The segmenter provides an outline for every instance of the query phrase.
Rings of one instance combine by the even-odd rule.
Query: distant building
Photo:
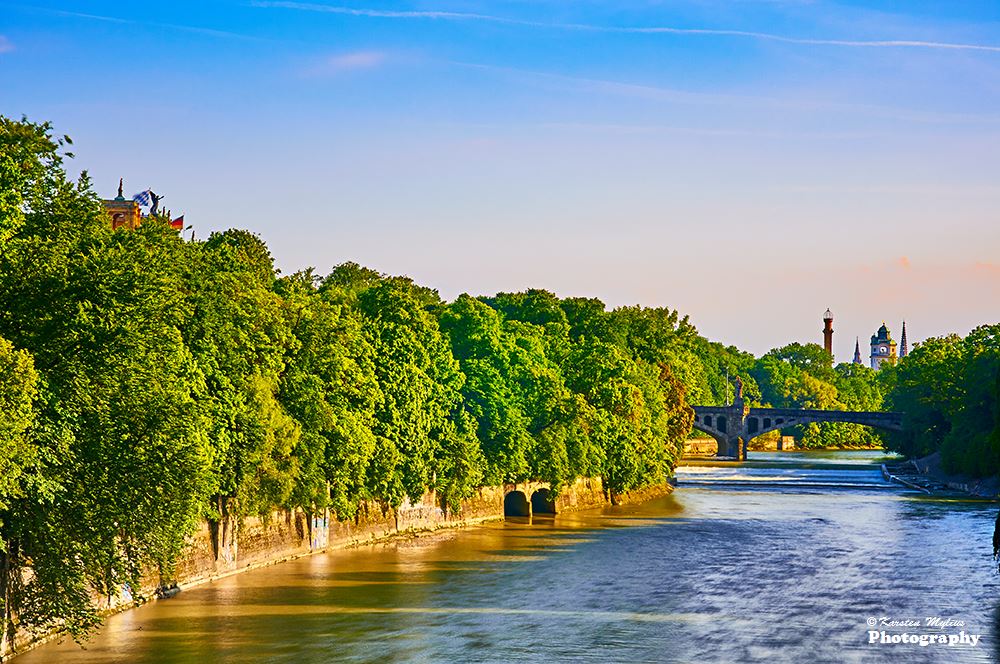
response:
[[[905,319],[902,325],[902,330],[900,347],[900,351],[899,355],[900,359],[905,358],[908,354],[908,348]]]
[[[120,180],[116,198],[102,200],[102,204],[111,221],[112,229],[116,230],[122,228],[133,230],[139,227],[144,219],[153,216],[165,217],[170,220],[170,227],[181,232],[184,226],[184,214],[174,220],[169,210],[158,210],[158,204],[162,196],[157,196],[150,190],[136,194],[131,200],[124,197],[123,192],[123,179]],[[142,205],[151,206],[148,216],[142,213]]]
[[[897,361],[897,344],[892,338],[884,322],[878,330],[871,338],[871,347],[870,364],[871,368],[878,370],[884,364],[895,365]]]
[[[860,351],[859,339],[860,338],[856,337],[856,347],[853,360],[853,364],[862,365],[863,363]]]
[[[101,200],[104,208],[110,218],[113,231],[123,227],[131,230],[136,229],[141,223],[141,210],[139,204],[134,200],[129,200],[123,197],[123,181],[120,179],[117,197],[110,200]]]
[[[833,326],[832,328],[833,315],[829,308],[825,312],[823,319],[824,321],[824,328],[823,332],[824,338],[824,348],[829,355],[833,357],[832,343],[833,335]]]

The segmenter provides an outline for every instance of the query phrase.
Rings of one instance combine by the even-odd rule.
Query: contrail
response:
[[[11,5],[19,8],[53,15],[92,20],[125,25],[140,25],[201,34],[218,38],[247,40],[254,41],[274,41],[269,39],[222,30],[186,25],[166,23],[111,16],[25,5]]]
[[[373,18],[443,20],[451,21],[484,22],[557,30],[633,34],[668,34],[702,36],[735,37],[794,44],[865,48],[909,48],[959,50],[1000,53],[1000,46],[994,45],[898,39],[872,40],[857,40],[796,37],[764,32],[738,30],[665,27],[621,27],[574,23],[550,23],[518,19],[486,14],[446,11],[418,10],[376,10],[279,0],[255,0],[250,5],[262,8],[278,8]]]
[[[549,24],[483,14],[447,11],[411,10],[385,10],[363,9],[288,1],[280,1],[257,0],[250,2],[251,6],[262,8],[277,8],[375,18],[410,19],[436,19],[458,21],[471,21],[488,22],[536,27],[554,27]]]

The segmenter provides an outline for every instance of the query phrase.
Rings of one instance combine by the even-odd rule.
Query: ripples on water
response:
[[[685,467],[678,470],[679,490],[670,497],[635,506],[501,523],[302,559],[225,579],[111,618],[103,631],[82,651],[71,643],[45,646],[16,660],[18,664],[122,661],[204,664],[219,662],[441,661],[696,662],[773,660],[783,662],[993,662],[996,652],[994,617],[1000,602],[990,543],[996,507],[990,503],[935,500],[917,496],[883,482],[872,453],[752,455],[752,463],[738,467]],[[930,615],[964,620],[967,632],[984,634],[978,647],[867,644],[867,617],[923,620]]]

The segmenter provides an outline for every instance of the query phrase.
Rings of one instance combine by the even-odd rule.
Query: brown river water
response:
[[[838,662],[1000,662],[1000,580],[991,556],[995,503],[930,499],[884,482],[877,468],[878,452],[829,453],[758,453],[743,467],[685,467],[678,469],[679,488],[673,495],[642,504],[533,519],[513,519],[362,548],[330,552],[229,577],[112,617],[82,649],[71,641],[47,644],[14,659],[16,664],[107,662],[196,664],[260,662]],[[956,644],[891,642],[896,637],[961,639]]]

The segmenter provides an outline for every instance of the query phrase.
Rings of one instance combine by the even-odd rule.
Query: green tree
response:
[[[921,343],[887,375],[883,388],[887,390],[886,403],[889,408],[906,413],[903,433],[889,437],[889,447],[907,456],[918,457],[940,452],[943,467],[948,471],[983,476],[995,474],[1000,468],[1000,457],[996,444],[996,425],[998,414],[996,383],[1000,372],[1000,325],[985,325],[977,328],[964,338],[953,335],[929,339]]]
[[[294,342],[280,297],[276,294],[274,270],[270,252],[259,238],[246,231],[232,230],[211,235],[205,243],[187,245],[186,277],[191,313],[182,326],[186,342],[206,380],[198,401],[206,430],[212,445],[212,502],[216,518],[266,512],[290,502],[299,471],[299,460],[294,454],[302,428],[287,414],[277,396],[287,348]]]
[[[756,361],[751,372],[759,385],[762,403],[779,408],[797,408],[831,410],[880,410],[882,405],[882,393],[874,370],[851,364],[841,364],[834,368],[830,366],[832,359],[826,351],[816,344],[793,343],[773,350]],[[881,445],[880,435],[862,426],[842,423],[812,423],[792,429],[799,437],[798,444],[802,447],[869,447]]]
[[[358,309],[364,317],[364,327],[379,361],[375,370],[384,399],[376,410],[374,431],[377,443],[373,459],[368,470],[368,485],[373,494],[393,506],[399,506],[405,496],[415,501],[435,483],[434,451],[452,431],[449,426],[458,407],[464,378],[436,319],[426,308],[430,293],[427,289],[415,288],[408,279],[384,279],[358,295]]]
[[[295,341],[287,347],[284,372],[281,379],[280,401],[303,429],[295,453],[300,465],[300,472],[292,503],[308,508],[330,505],[339,519],[353,518],[361,501],[372,497],[365,480],[375,451],[375,411],[384,399],[376,376],[374,351],[363,330],[359,313],[338,301],[342,294],[332,287],[319,292],[310,270],[279,279],[277,290],[282,299]]]
[[[567,386],[582,395],[593,408],[592,439],[603,451],[602,475],[607,489],[617,493],[664,481],[672,470],[672,463],[678,455],[683,438],[689,432],[693,414],[683,399],[683,391],[670,374],[644,362],[632,360],[622,348],[602,342],[588,340],[575,347],[566,367]],[[660,381],[669,381],[669,392],[663,389]],[[672,417],[670,411],[681,411]]]
[[[0,510],[7,508],[7,498],[23,493],[20,484],[21,476],[32,464],[35,452],[29,432],[35,421],[34,400],[37,394],[38,377],[30,354],[25,351],[17,350],[5,339],[0,336],[0,411],[5,415],[0,422]],[[4,546],[0,540],[0,550]]]
[[[840,363],[834,369],[833,383],[837,393],[836,409],[855,411],[882,411],[884,406],[883,383],[880,379],[879,373],[888,373],[890,367],[886,367],[880,372],[863,365],[848,363]],[[869,427],[847,423],[823,423],[816,426],[818,439],[826,446],[875,448],[884,446],[883,433]]]
[[[4,197],[5,238],[0,263],[0,334],[32,355],[39,378],[34,424],[28,434],[37,453],[22,474],[21,490],[6,499],[0,529],[5,558],[5,613],[27,629],[60,625],[78,637],[98,621],[92,592],[113,596],[152,566],[166,572],[198,516],[208,456],[192,396],[201,378],[177,328],[186,315],[179,265],[183,245],[166,224],[152,218],[139,232],[113,232],[85,177],[70,183],[61,167],[60,142],[50,138],[48,126],[4,122],[4,163],[16,162],[31,176],[13,182],[22,189]]]
[[[30,473],[35,460],[36,450],[29,432],[35,421],[33,402],[37,393],[37,377],[31,357],[27,352],[15,350],[9,342],[0,337],[0,411],[5,415],[0,421],[0,535],[5,535],[0,540],[0,634],[0,651],[12,640],[14,627],[12,605],[12,583],[17,561],[11,559],[8,549],[9,543],[7,535],[10,531],[2,520],[10,509],[12,500],[23,498],[25,494],[24,475]]]
[[[1000,369],[1000,325],[984,325],[974,329],[961,342],[962,360],[958,379],[961,391],[961,401],[950,413],[950,426],[941,443],[942,460],[946,469],[981,476],[996,474],[1000,469],[1000,457],[995,453],[991,443],[991,436],[1000,410],[997,405],[995,386]]]
[[[924,456],[938,450],[952,426],[951,416],[962,406],[963,392],[961,383],[962,351],[962,339],[955,334],[944,337],[930,338],[916,346],[899,366],[895,377],[896,383],[894,389],[887,395],[886,404],[889,410],[906,413],[905,430],[901,435],[890,436],[888,443],[890,448],[904,455],[914,457]]]
[[[467,295],[463,295],[441,312],[441,328],[448,336],[453,354],[459,362],[465,380],[462,387],[462,397],[465,409],[476,421],[476,430],[487,464],[486,481],[490,483],[515,482],[530,479],[532,474],[530,462],[535,442],[528,430],[529,422],[520,397],[513,366],[515,347],[510,337],[504,333],[500,314],[485,304]]]
[[[73,143],[67,135],[57,139],[52,136],[52,129],[49,123],[33,123],[24,118],[19,122],[0,115],[0,254],[4,253],[25,222],[25,214],[51,208],[59,194],[75,187],[67,181],[62,167],[63,155],[60,151],[64,146]],[[72,153],[64,153],[67,157],[72,157]],[[86,184],[85,177],[80,184]],[[77,186],[77,194],[82,190]]]

